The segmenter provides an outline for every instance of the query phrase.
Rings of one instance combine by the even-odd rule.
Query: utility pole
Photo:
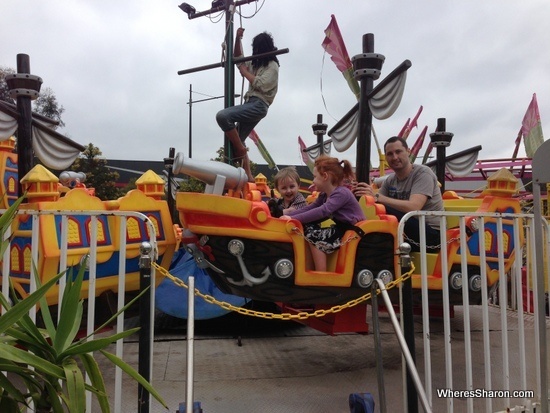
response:
[[[187,14],[189,19],[193,19],[219,12],[225,12],[225,60],[219,63],[196,67],[191,69],[183,70],[178,71],[178,75],[182,75],[215,68],[220,67],[224,67],[224,108],[234,106],[235,90],[235,64],[245,62],[253,59],[252,56],[236,58],[233,57],[234,41],[234,27],[233,18],[235,13],[236,7],[254,2],[258,0],[240,0],[235,2],[234,0],[213,0],[211,9],[201,12],[197,12],[195,8],[187,3],[183,3],[178,6],[181,10]],[[227,138],[224,133],[224,153],[225,159],[231,159],[230,149],[231,147]],[[289,49],[280,49],[276,51],[254,56],[254,58],[260,56],[264,57],[287,53]]]

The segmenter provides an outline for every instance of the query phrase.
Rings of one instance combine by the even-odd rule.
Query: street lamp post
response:
[[[190,83],[189,94],[189,100],[187,103],[189,106],[189,148],[188,157],[192,159],[192,107],[193,103],[198,103],[218,99],[226,97],[224,96],[220,96],[210,97],[198,100],[192,100],[192,86]],[[240,97],[240,94],[235,94],[234,97]]]

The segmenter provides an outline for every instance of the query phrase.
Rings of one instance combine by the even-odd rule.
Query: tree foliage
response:
[[[34,111],[55,121],[59,122],[59,126],[63,127],[66,124],[62,121],[61,116],[65,110],[63,106],[58,104],[57,99],[52,89],[48,87],[42,88],[39,96],[33,103],[33,107]]]
[[[58,122],[61,127],[65,126],[65,125],[61,117],[65,110],[63,106],[59,104],[53,90],[48,87],[42,87],[38,98],[32,102],[33,111],[39,114]],[[8,67],[0,66],[0,100],[8,103],[15,104],[15,100],[9,96],[9,89],[6,80],[6,76],[17,72],[13,69]]]
[[[15,70],[11,68],[0,66],[0,101],[3,101],[8,103],[15,104],[15,100],[10,97],[9,94],[9,90],[5,79],[7,75],[16,73],[15,72]]]
[[[122,196],[122,191],[116,187],[116,181],[120,175],[110,170],[107,166],[107,160],[101,157],[102,152],[90,142],[79,157],[75,161],[70,169],[77,172],[84,172],[86,175],[86,186],[95,189],[95,195],[102,200],[111,200],[116,199]]]

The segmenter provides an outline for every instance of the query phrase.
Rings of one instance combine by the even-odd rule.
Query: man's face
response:
[[[410,153],[409,149],[404,147],[400,141],[395,141],[397,142],[388,143],[385,148],[385,154],[386,160],[391,169],[397,172],[398,171],[406,169],[410,164],[409,157]]]

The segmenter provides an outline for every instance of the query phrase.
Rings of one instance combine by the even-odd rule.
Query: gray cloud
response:
[[[330,127],[353,106],[355,100],[342,76],[320,46],[332,13],[336,16],[351,57],[362,52],[362,36],[367,33],[375,34],[375,51],[386,56],[382,78],[405,59],[412,60],[402,104],[389,120],[373,122],[380,141],[397,133],[423,104],[418,130],[412,131],[410,139],[415,139],[425,124],[432,133],[439,117],[447,118],[447,129],[455,134],[449,154],[479,144],[483,145],[482,158],[509,157],[513,151],[514,141],[533,92],[537,95],[544,130],[548,131],[550,116],[549,56],[547,52],[550,40],[544,25],[550,18],[550,4],[544,0],[536,0],[520,3],[497,0],[448,2],[424,0],[414,2],[349,0],[267,0],[241,6],[245,53],[251,53],[250,42],[254,35],[265,30],[272,33],[278,48],[290,48],[290,53],[280,56],[280,90],[269,114],[256,129],[277,163],[285,164],[301,162],[296,138],[300,135],[309,144],[316,142],[311,128],[319,113]],[[58,2],[53,0],[5,0],[0,7],[0,65],[15,68],[17,53],[29,53],[32,73],[43,77],[45,86],[52,88],[64,109],[65,128],[59,131],[84,144],[90,142],[99,147],[107,158],[159,160],[166,156],[170,147],[188,154],[189,86],[194,88],[193,100],[223,95],[223,72],[220,68],[178,77],[177,71],[221,61],[225,17],[190,19],[176,7],[180,2],[139,0]],[[193,104],[193,158],[211,159],[222,144],[223,137],[215,121],[215,113],[223,107],[223,99]],[[189,0],[198,11],[209,9],[211,1]],[[354,149],[335,155],[355,161]],[[264,162],[253,146],[250,155],[255,162]],[[236,76],[235,91],[241,92],[241,78]],[[235,26],[241,25],[241,17],[235,15]]]

